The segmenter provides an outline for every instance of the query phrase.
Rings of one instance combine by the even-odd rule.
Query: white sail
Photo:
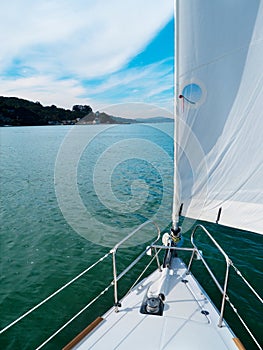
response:
[[[180,149],[177,162],[179,184],[176,189],[183,204],[183,216],[215,222],[220,208],[223,208],[219,223],[259,233],[263,233],[263,123],[263,2],[258,0],[177,0],[177,8],[179,21],[177,25],[178,30],[177,37],[177,103],[178,143]]]

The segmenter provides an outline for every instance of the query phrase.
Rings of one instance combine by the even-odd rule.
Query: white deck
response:
[[[127,350],[132,349],[178,349],[182,350],[197,349],[203,350],[207,349],[218,350],[230,349],[237,350],[237,347],[233,341],[234,335],[231,331],[224,323],[222,328],[217,327],[219,315],[196,281],[192,275],[186,275],[186,271],[185,266],[180,259],[176,258],[173,262],[172,268],[168,271],[164,288],[165,296],[166,296],[163,316],[141,314],[140,309],[141,303],[150,284],[157,285],[163,278],[162,276],[165,272],[156,271],[141,283],[121,302],[122,306],[117,314],[113,308],[103,316],[104,320],[87,336],[74,349],[84,350],[85,349],[123,349]],[[210,312],[207,316],[201,313],[202,309]],[[188,280],[187,283],[182,282],[182,279]]]

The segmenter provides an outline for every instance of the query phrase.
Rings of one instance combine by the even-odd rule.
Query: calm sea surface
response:
[[[158,223],[162,230],[169,226],[172,206],[173,169],[172,160],[173,154],[172,123],[151,125],[81,126],[77,127],[59,126],[0,128],[1,203],[0,274],[0,328],[3,328],[73,278],[108,252],[112,246],[147,219],[152,219]],[[0,336],[0,349],[35,349],[107,286],[112,280],[111,258],[109,257],[54,298]],[[215,237],[226,251],[237,267],[255,288],[262,294],[263,241],[260,235],[207,224]],[[231,275],[229,294],[239,312],[248,319],[248,323],[258,340],[262,342],[262,306],[240,282],[239,278]],[[113,303],[113,292],[111,288],[108,292],[53,339],[43,349],[60,349],[95,318],[105,312]],[[139,253],[144,243],[154,239],[154,232],[144,229],[120,251],[117,257],[120,269]],[[219,279],[223,279],[223,262],[209,242],[204,239],[201,247],[206,257],[215,267],[215,272]],[[256,349],[231,311],[227,307],[227,316],[234,331],[248,349]],[[201,272],[201,282],[212,295],[214,301],[218,306],[220,298],[217,291],[197,260],[192,270]],[[120,294],[125,292],[129,283],[133,283],[147,260],[147,256],[120,284]],[[189,245],[189,230],[193,222],[189,220],[183,223],[185,245]],[[186,261],[190,256],[184,255]]]

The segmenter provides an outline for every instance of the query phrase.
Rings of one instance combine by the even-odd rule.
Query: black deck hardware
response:
[[[119,302],[115,303],[114,302],[114,306],[121,307],[121,303]]]
[[[179,214],[177,215],[181,216],[183,207],[183,203],[181,203],[179,210]]]
[[[143,301],[140,309],[140,313],[145,314],[162,316],[163,314],[164,305],[163,300],[164,302],[165,298],[164,294],[160,293],[158,296],[154,297],[145,297]]]
[[[202,310],[201,313],[206,316],[209,315],[209,312],[205,310]]]
[[[216,222],[217,225],[218,223],[219,222],[222,210],[222,207],[220,207],[218,211]]]

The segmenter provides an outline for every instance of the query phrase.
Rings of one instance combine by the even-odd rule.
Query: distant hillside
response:
[[[72,110],[67,109],[59,108],[54,105],[43,107],[40,102],[34,102],[14,97],[6,97],[0,96],[0,125],[26,126],[29,125],[40,125],[73,124],[86,115],[92,111],[92,107],[88,106],[77,105],[73,106]]]
[[[71,110],[58,107],[54,105],[48,106],[44,106],[39,102],[34,102],[14,97],[6,97],[0,96],[0,126],[4,126],[8,125],[13,126],[23,126],[46,125],[72,125],[77,124],[81,125],[90,124],[120,124],[143,123],[149,123],[172,122],[173,119],[161,117],[157,117],[145,119],[141,118],[135,119],[130,119],[112,116],[102,112],[93,112],[92,107],[85,105],[74,105]]]
[[[135,120],[128,119],[111,116],[103,112],[93,112],[91,107],[86,105],[73,105],[72,110],[59,108],[54,105],[50,106],[44,106],[39,102],[34,102],[14,97],[6,97],[0,96],[0,126],[4,126],[8,125],[13,126],[23,126],[46,125],[71,125],[78,124],[82,125],[87,124],[121,124],[136,123]]]
[[[128,119],[117,117],[112,116],[107,114],[104,112],[90,112],[90,113],[81,119],[79,120],[78,125],[93,124],[126,124],[135,123],[137,122],[133,119]]]
[[[130,119],[126,118],[116,117],[114,115],[113,119],[118,123],[125,124],[137,123],[138,122],[134,119]]]
[[[173,122],[175,121],[171,118],[163,117],[155,117],[151,118],[136,118],[136,121],[140,123],[160,123],[169,122]]]

